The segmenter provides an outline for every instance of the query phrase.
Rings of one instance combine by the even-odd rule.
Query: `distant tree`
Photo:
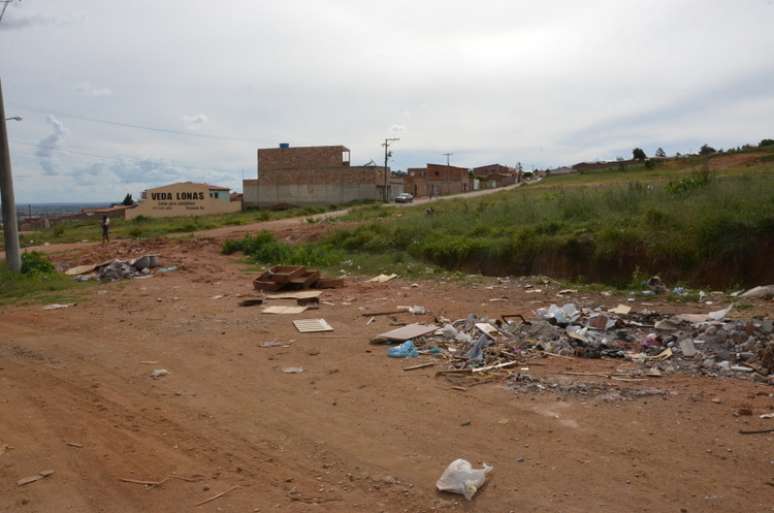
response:
[[[682,157],[682,154],[680,152],[676,152],[675,156],[678,158]]]
[[[633,155],[633,159],[638,160],[643,160],[647,159],[647,156],[643,149],[642,149],[638,147],[632,150]]]
[[[127,193],[121,204],[125,206],[133,206],[135,203],[131,194],[132,193]]]
[[[710,155],[716,153],[716,150],[712,147],[707,144],[704,144],[700,149],[699,154],[702,155]]]
[[[666,152],[662,149],[664,148],[659,147],[655,153],[655,156],[659,158],[666,158]]]
[[[621,162],[625,160],[624,157],[620,156],[617,156],[616,159],[616,161]]]
[[[759,147],[774,146],[774,139],[770,139],[766,138],[768,139],[764,139],[760,142]]]

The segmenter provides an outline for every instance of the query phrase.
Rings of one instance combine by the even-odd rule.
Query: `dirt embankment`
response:
[[[288,316],[262,314],[255,308],[239,308],[237,294],[249,294],[251,277],[237,258],[220,256],[217,241],[178,241],[140,249],[161,253],[165,265],[178,265],[178,272],[91,287],[76,307],[44,312],[39,305],[0,308],[0,402],[0,512],[37,512],[320,511],[333,512],[578,512],[767,511],[774,500],[770,434],[740,436],[739,429],[760,429],[769,425],[757,416],[774,409],[771,387],[744,381],[671,375],[641,383],[610,383],[614,387],[657,387],[667,393],[636,400],[609,401],[599,397],[515,392],[495,383],[455,391],[430,368],[405,372],[406,362],[386,358],[386,349],[366,342],[375,334],[390,328],[390,317],[379,317],[369,325],[361,312],[409,304],[425,305],[433,314],[459,319],[472,312],[493,317],[512,312],[530,316],[535,308],[560,300],[611,307],[627,298],[579,294],[558,300],[555,285],[533,294],[517,285],[486,281],[480,285],[422,281],[417,288],[399,280],[384,285],[356,283],[324,293],[321,309],[305,317],[325,317],[336,330],[322,335],[296,333]],[[473,502],[435,492],[435,481],[449,462],[458,457],[494,465],[494,471]],[[561,376],[565,379],[607,381],[587,375],[612,373],[622,361],[547,358],[524,363],[532,376]],[[131,254],[138,248],[121,244],[85,254],[56,257],[67,263]],[[707,305],[673,306],[655,300],[634,309],[707,311]],[[16,481],[50,468],[54,475],[25,486],[17,486]],[[744,315],[772,315],[772,303],[759,302]],[[159,481],[177,475],[158,487],[125,481]],[[152,369],[167,368],[169,375],[153,380]],[[283,367],[303,366],[303,374],[285,374]],[[264,341],[281,341],[286,347],[262,348]],[[195,505],[228,490],[227,494],[202,506]],[[431,315],[399,320],[431,320]]]

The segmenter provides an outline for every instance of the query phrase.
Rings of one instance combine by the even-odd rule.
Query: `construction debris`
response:
[[[297,330],[302,333],[308,333],[325,332],[334,331],[334,328],[324,319],[305,319],[301,320],[294,320],[293,323]]]
[[[409,324],[411,325],[404,326],[378,335],[371,340],[372,343],[397,342],[402,342],[433,333],[439,329],[438,325]]]
[[[151,270],[160,266],[159,259],[159,255],[153,254],[147,254],[128,260],[120,260],[116,259],[95,264],[88,264],[76,266],[66,270],[65,274],[69,276],[73,276],[75,280],[80,281],[98,280],[105,281],[115,281],[125,279],[147,277],[151,275]],[[159,272],[167,272],[177,268],[167,268],[165,269],[159,269]]]
[[[274,266],[260,275],[259,277],[254,280],[254,289],[268,292],[277,292],[283,290],[301,290],[311,288],[337,288],[343,285],[343,280],[337,279],[327,279],[321,278],[319,271],[301,266]]]
[[[291,314],[296,315],[302,313],[308,309],[304,306],[270,306],[263,309],[261,313],[272,314]]]
[[[470,385],[475,375],[475,383],[510,377],[514,366],[528,365],[528,360],[547,355],[560,358],[618,358],[630,361],[632,365],[627,374],[609,377],[617,381],[633,381],[664,376],[676,372],[689,372],[707,375],[725,375],[771,383],[774,372],[774,323],[769,320],[727,320],[731,307],[705,314],[685,314],[673,316],[649,312],[618,314],[627,310],[619,307],[611,310],[578,308],[575,304],[554,305],[536,310],[537,319],[528,320],[521,316],[505,316],[500,319],[480,318],[473,314],[465,318],[442,325],[411,324],[377,335],[371,343],[403,343],[409,340],[416,354],[426,353],[447,361],[449,367],[437,373],[459,385]]]

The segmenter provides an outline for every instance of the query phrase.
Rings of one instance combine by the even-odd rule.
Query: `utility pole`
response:
[[[20,255],[16,206],[13,188],[10,153],[3,100],[2,84],[0,81],[0,199],[2,203],[2,212],[6,262],[10,270],[17,273],[21,271],[21,260]],[[18,116],[10,119],[19,120]]]
[[[385,203],[389,203],[388,186],[388,178],[389,174],[388,169],[388,163],[389,157],[393,154],[389,151],[390,143],[392,142],[401,140],[398,138],[386,138],[383,144],[385,149],[384,170],[384,190],[383,194]]]
[[[451,156],[454,154],[450,152],[448,153],[444,153],[441,155],[446,156],[446,164],[448,168],[450,165],[450,156]]]

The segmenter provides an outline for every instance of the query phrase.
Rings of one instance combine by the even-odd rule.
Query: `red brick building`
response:
[[[350,150],[342,145],[329,146],[293,147],[283,144],[276,148],[258,149],[257,154],[257,179],[243,181],[243,202],[245,207],[268,207],[282,205],[310,205],[341,204],[358,200],[379,200],[384,198],[384,168],[375,166],[350,166]]]
[[[432,197],[463,193],[472,190],[469,172],[468,168],[434,164],[427,164],[425,168],[408,168],[404,183],[404,191],[410,193],[416,197],[428,196]]]
[[[472,172],[474,178],[478,183],[478,189],[489,189],[503,187],[515,184],[518,179],[518,172],[514,168],[498,164],[490,164],[490,165],[475,167]]]

